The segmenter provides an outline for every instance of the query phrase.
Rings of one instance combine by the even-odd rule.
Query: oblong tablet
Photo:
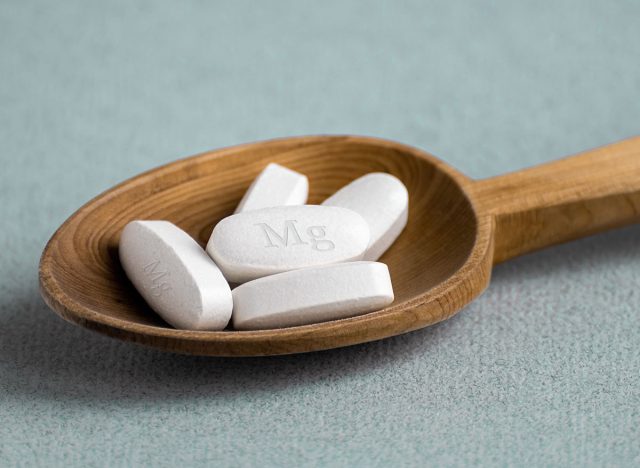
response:
[[[360,214],[369,224],[371,238],[369,248],[362,259],[376,261],[389,248],[400,234],[406,225],[408,216],[408,193],[406,187],[398,178],[386,173],[370,173],[355,180],[342,188],[322,203],[323,206],[336,206],[348,208]]]
[[[357,260],[361,259],[369,243],[369,227],[365,220],[358,214],[346,208],[312,205],[267,208],[240,213],[225,218],[216,225],[208,242],[206,249],[221,270],[228,281],[234,283],[242,283],[261,277],[296,269]]]
[[[235,329],[246,330],[282,328],[351,317],[383,308],[392,303],[394,299],[392,285],[388,269],[385,264],[376,262],[351,262],[347,263],[291,271],[262,278],[245,283],[233,290],[233,325]]]
[[[302,205],[307,202],[308,192],[308,180],[306,176],[275,163],[269,163],[261,173],[256,178],[250,186],[237,207],[235,213],[237,213],[269,207],[294,205]]]
[[[119,255],[121,263],[128,277],[152,309],[158,313],[164,320],[176,328],[195,330],[221,330],[228,324],[232,310],[232,297],[230,287],[219,269],[202,248],[186,233],[168,221],[133,221],[126,225],[121,235],[119,246]]]

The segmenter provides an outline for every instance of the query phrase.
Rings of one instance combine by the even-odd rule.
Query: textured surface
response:
[[[241,285],[233,290],[233,327],[238,330],[266,329],[290,327],[312,323],[317,323],[355,316],[385,308],[395,300],[389,269],[385,263],[357,261],[302,269],[264,277],[258,280]]]
[[[298,205],[307,203],[309,185],[306,175],[301,174],[283,166],[273,163],[269,163],[255,179],[246,191],[236,209],[235,213],[269,207],[288,205]]]
[[[84,201],[130,175],[181,156],[240,142],[293,134],[326,133],[371,134],[423,147],[474,177],[491,176],[637,134],[640,128],[640,35],[638,2],[416,2],[410,3],[308,2],[223,3],[187,2],[66,2],[62,5],[8,0],[0,3],[0,323],[0,465],[39,464],[74,466],[251,464],[348,465],[431,464],[472,465],[637,465],[640,461],[640,227],[632,227],[514,260],[497,268],[488,292],[458,315],[439,326],[380,342],[317,354],[264,359],[224,360],[170,355],[111,340],[63,322],[44,307],[37,293],[37,257],[54,229]]]
[[[409,209],[409,195],[407,189],[399,179],[387,173],[370,173],[353,181],[339,190],[322,202],[323,205],[334,206],[339,206],[353,210],[363,216],[370,228],[370,242],[363,260],[377,261],[395,241],[406,226]],[[436,197],[435,200],[445,201]]]
[[[207,251],[222,271],[227,279],[233,283],[243,283],[265,276],[295,269],[362,259],[369,243],[370,236],[368,224],[360,214],[347,208],[314,205],[272,207],[240,213],[226,218],[216,224],[206,247]],[[333,249],[323,250],[323,243],[333,242]]]
[[[143,298],[164,321],[179,329],[194,330],[223,330],[231,318],[233,303],[229,284],[218,267],[190,235],[168,221],[132,221],[123,228],[118,245],[119,266]],[[104,289],[104,284],[97,285],[95,281],[88,281],[80,287],[98,297]],[[94,256],[87,259],[94,265],[100,264],[94,247]],[[119,294],[122,304],[124,294]],[[75,250],[82,250],[79,244]],[[105,276],[104,268],[101,277]]]

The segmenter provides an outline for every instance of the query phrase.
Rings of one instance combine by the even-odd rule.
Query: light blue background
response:
[[[65,323],[42,305],[37,286],[37,262],[49,235],[82,203],[110,186],[141,171],[190,154],[237,143],[297,134],[344,133],[375,135],[422,147],[474,177],[485,177],[539,163],[640,133],[640,1],[422,1],[116,2],[0,0],[0,444],[0,465],[99,466],[263,466],[280,465],[375,466],[408,465],[631,466],[640,464],[640,227],[632,227],[537,253],[497,267],[489,291],[455,317],[435,327],[379,342],[316,354],[260,359],[213,359],[166,354],[109,339]]]

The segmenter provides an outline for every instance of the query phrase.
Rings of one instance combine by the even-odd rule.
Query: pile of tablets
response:
[[[184,231],[167,221],[135,220],[126,225],[120,237],[119,256],[126,274],[149,305],[167,322],[176,328],[194,330],[222,330],[232,321],[233,329],[240,330],[282,328],[350,317],[386,307],[395,300],[387,265],[376,261],[392,244],[406,225],[408,212],[408,193],[401,181],[387,173],[370,173],[355,180],[318,205],[307,205],[308,181],[306,176],[271,162],[251,185],[233,215],[221,220],[214,228],[205,250]]]

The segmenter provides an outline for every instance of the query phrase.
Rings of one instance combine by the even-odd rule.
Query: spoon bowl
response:
[[[312,136],[280,139],[222,149],[180,160],[147,172],[122,183],[93,199],[71,216],[53,235],[42,254],[40,265],[40,287],[46,303],[64,319],[110,336],[175,352],[203,355],[238,356],[284,354],[327,349],[375,340],[431,325],[453,315],[488,286],[492,264],[520,254],[601,230],[638,221],[640,210],[640,139],[629,140],[562,161],[497,178],[475,182],[424,151],[395,142],[366,137],[346,136]],[[162,219],[171,221],[205,245],[215,224],[232,213],[253,179],[270,162],[275,162],[307,175],[310,182],[309,204],[317,204],[357,177],[370,172],[387,172],[401,179],[409,191],[409,223],[399,238],[380,260],[389,266],[396,300],[385,309],[352,318],[290,328],[256,331],[190,331],[173,329],[152,311],[129,282],[118,260],[119,233],[133,219]],[[594,167],[621,175],[614,185],[592,174]],[[583,220],[585,208],[591,214]],[[548,223],[558,222],[556,229]]]

